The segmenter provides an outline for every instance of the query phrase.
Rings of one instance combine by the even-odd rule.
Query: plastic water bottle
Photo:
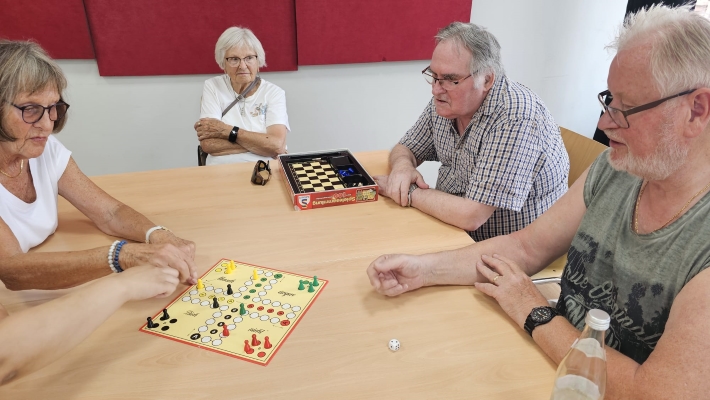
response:
[[[605,331],[609,328],[610,318],[606,312],[598,309],[593,309],[588,312],[585,321],[586,325],[579,338],[573,343],[571,348],[559,365],[557,372],[551,400],[600,400],[604,398],[606,382],[606,358],[604,346],[605,340]]]

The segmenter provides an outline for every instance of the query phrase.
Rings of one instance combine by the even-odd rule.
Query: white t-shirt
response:
[[[55,232],[58,224],[58,181],[63,174],[72,153],[62,145],[54,136],[50,135],[44,150],[40,156],[29,160],[29,166],[37,197],[33,203],[27,203],[10,193],[4,186],[0,184],[0,217],[9,227],[18,241],[23,252],[42,243],[47,237]]]
[[[290,131],[287,113],[285,91],[277,86],[263,79],[255,94],[246,98],[244,102],[240,101],[232,107],[228,113],[222,117],[222,112],[235,100],[237,95],[232,88],[227,75],[221,75],[205,81],[202,98],[200,118],[214,118],[244,130],[265,134],[267,127],[276,124],[282,124]],[[268,156],[260,156],[250,152],[221,156],[207,156],[206,165],[212,165],[239,162],[254,162],[258,160],[270,160]],[[242,116],[242,107],[244,111]]]

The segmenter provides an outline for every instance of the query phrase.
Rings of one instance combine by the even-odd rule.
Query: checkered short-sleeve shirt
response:
[[[415,124],[399,142],[411,150],[418,161],[440,161],[442,165],[439,170],[436,189],[497,208],[488,220],[476,230],[468,233],[476,241],[484,240],[495,236],[508,234],[523,228],[532,222],[566,192],[569,169],[569,159],[557,125],[540,98],[526,87],[503,77],[498,78],[463,134],[459,135],[455,127],[455,121],[438,116],[432,99]]]

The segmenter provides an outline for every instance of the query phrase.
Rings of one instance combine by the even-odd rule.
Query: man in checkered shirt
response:
[[[455,22],[440,31],[436,38],[437,44],[429,67],[423,71],[426,80],[432,84],[432,99],[414,125],[393,149],[389,157],[391,175],[375,177],[381,194],[391,198],[400,205],[414,207],[445,222],[466,230],[474,240],[479,241],[520,230],[538,217],[566,192],[569,169],[569,159],[557,125],[540,98],[529,89],[506,78],[500,57],[500,46],[495,37],[484,29],[474,24]],[[429,188],[416,168],[422,161],[441,161],[436,189]]]

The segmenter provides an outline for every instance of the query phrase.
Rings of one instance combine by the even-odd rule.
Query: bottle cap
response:
[[[610,317],[605,311],[598,309],[593,309],[588,312],[586,317],[585,322],[590,328],[601,331],[606,331],[609,327],[610,321]]]

